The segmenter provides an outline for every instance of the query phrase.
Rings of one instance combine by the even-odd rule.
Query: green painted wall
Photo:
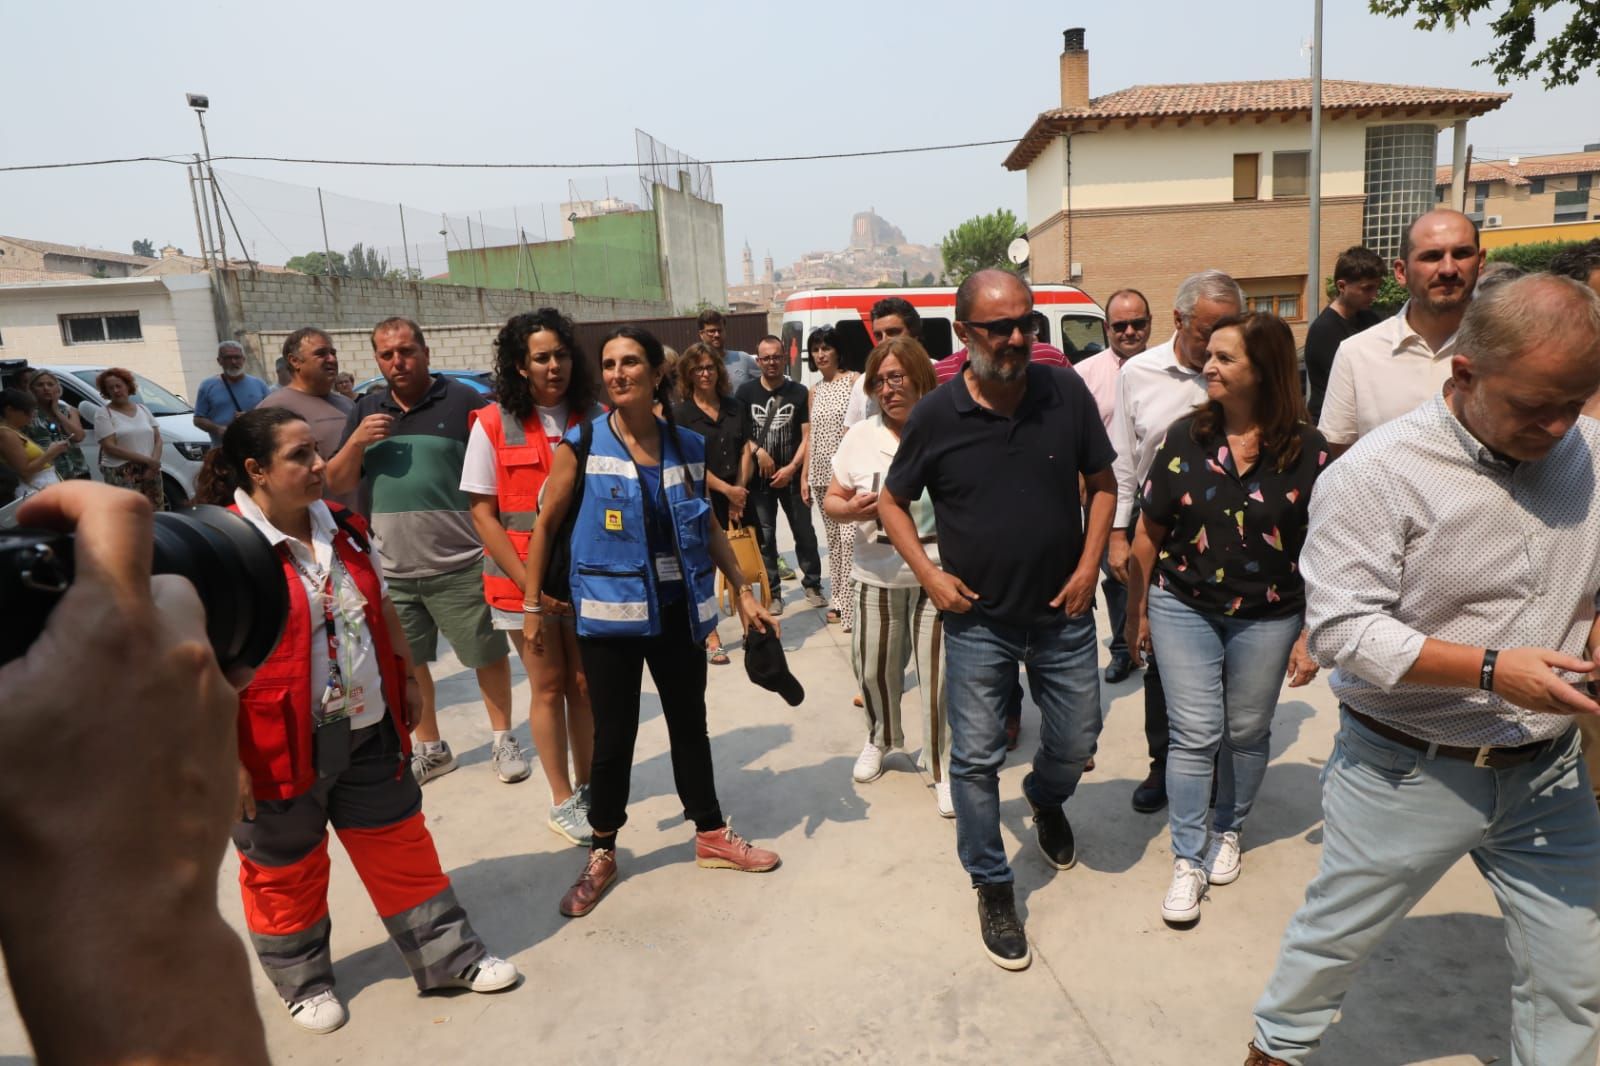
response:
[[[662,302],[666,297],[661,271],[655,216],[653,212],[628,212],[576,219],[573,239],[474,250],[450,249],[448,284],[482,287],[575,293],[586,296]]]

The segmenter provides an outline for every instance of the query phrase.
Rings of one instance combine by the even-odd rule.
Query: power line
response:
[[[637,160],[624,162],[540,163],[510,162],[462,162],[328,159],[263,155],[215,155],[211,161],[244,161],[343,166],[392,168],[566,170],[634,169],[640,165]],[[948,151],[1015,144],[1015,138],[1000,139],[914,147],[762,157],[746,157],[695,161],[701,165],[731,165],[847,159]],[[127,158],[64,163],[17,165],[0,167],[0,172],[87,167],[146,161],[181,162],[163,157],[143,156]]]

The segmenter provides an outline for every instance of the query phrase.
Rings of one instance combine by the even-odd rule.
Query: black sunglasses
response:
[[[1136,319],[1120,321],[1110,323],[1111,332],[1119,333],[1129,329],[1136,331],[1144,331],[1149,325],[1151,320],[1147,317],[1136,318]]]
[[[978,328],[995,338],[1007,338],[1015,331],[1019,331],[1025,336],[1034,336],[1038,330],[1037,324],[1030,312],[1028,316],[1012,319],[1002,319],[985,322],[967,320],[962,323],[970,328]]]

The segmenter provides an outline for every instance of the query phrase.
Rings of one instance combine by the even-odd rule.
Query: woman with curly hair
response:
[[[528,675],[532,694],[530,724],[533,741],[551,792],[548,826],[575,845],[589,845],[588,803],[594,727],[569,604],[547,597],[545,654],[532,655],[522,635],[525,561],[544,486],[552,465],[554,449],[568,429],[598,415],[591,364],[578,345],[572,322],[553,308],[513,315],[496,338],[495,382],[498,402],[474,411],[460,488],[469,494],[472,519],[485,548],[484,587],[496,628],[508,632]]]
[[[158,511],[165,508],[161,465],[162,441],[159,425],[147,407],[134,399],[137,386],[133,374],[124,368],[113,367],[102,371],[95,380],[96,387],[107,402],[101,416],[96,418],[94,428],[99,451],[99,465],[106,483],[142,492]]]

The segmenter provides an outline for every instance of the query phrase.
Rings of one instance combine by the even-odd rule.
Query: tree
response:
[[[1600,66],[1600,4],[1587,0],[1576,3],[1562,2],[1561,7],[1572,9],[1566,25],[1530,56],[1535,40],[1537,15],[1556,6],[1559,0],[1505,0],[1504,8],[1489,25],[1498,42],[1487,55],[1473,62],[1475,66],[1491,66],[1502,86],[1512,78],[1526,78],[1542,74],[1545,89],[1574,84],[1584,72]],[[1469,24],[1474,15],[1487,13],[1496,0],[1369,0],[1372,12],[1390,17],[1415,16],[1416,28],[1431,31],[1442,25],[1448,32]]]
[[[293,257],[284,264],[287,269],[310,275],[321,275],[330,274],[341,277],[351,277],[351,271],[343,255],[334,251],[331,258],[332,270],[328,269],[328,261],[323,252],[313,251],[300,256]]]
[[[157,258],[157,253],[152,241],[149,239],[138,239],[132,242],[132,254],[148,258]]]
[[[366,247],[359,241],[348,251],[347,260],[350,266],[350,276],[356,279],[390,279],[391,272],[389,261],[375,249]]]
[[[1496,262],[1508,262],[1528,272],[1539,272],[1547,270],[1550,262],[1557,254],[1585,243],[1578,241],[1546,241],[1500,247],[1488,253],[1488,260]]]
[[[1016,273],[1019,269],[1009,261],[1006,251],[1011,242],[1025,233],[1025,227],[1010,210],[1001,208],[991,214],[977,216],[962,223],[946,235],[941,242],[941,251],[946,275],[957,285],[971,274],[983,269],[997,268]]]

